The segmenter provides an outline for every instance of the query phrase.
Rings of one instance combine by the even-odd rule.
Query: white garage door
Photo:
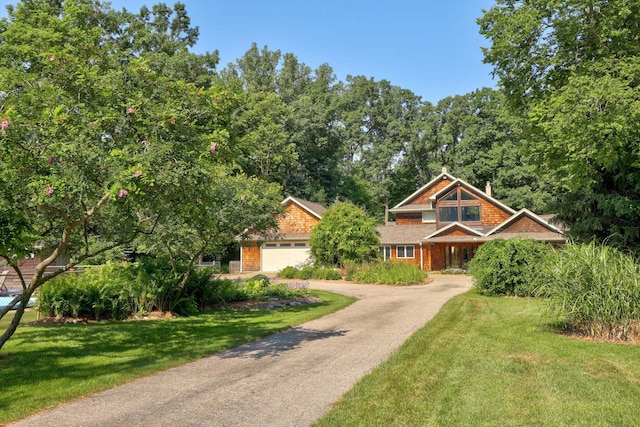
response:
[[[306,262],[310,256],[310,248],[307,242],[290,242],[285,243],[266,243],[262,249],[262,271],[271,272],[279,271],[288,266],[298,266]]]

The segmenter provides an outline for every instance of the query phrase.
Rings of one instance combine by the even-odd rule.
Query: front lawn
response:
[[[82,396],[119,385],[140,377],[260,338],[336,311],[352,303],[354,298],[318,291],[314,291],[324,302],[315,304],[272,310],[222,310],[184,318],[117,322],[113,321],[88,324],[63,324],[20,328],[0,351],[0,425],[25,417],[36,412]]]
[[[574,339],[558,334],[543,316],[546,302],[532,299],[509,299],[480,296],[472,290],[448,302],[436,317],[407,341],[396,354],[363,379],[335,405],[333,410],[318,422],[318,426],[348,425],[353,426],[391,425],[400,426],[507,426],[610,425],[615,426],[640,425],[640,346],[602,343]]]

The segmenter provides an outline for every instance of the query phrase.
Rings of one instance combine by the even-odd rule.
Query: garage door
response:
[[[306,262],[309,258],[309,252],[310,248],[307,242],[288,242],[286,243],[266,243],[262,249],[262,271],[272,272],[279,271],[288,266],[298,266]]]

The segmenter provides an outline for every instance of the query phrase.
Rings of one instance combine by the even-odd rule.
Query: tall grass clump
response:
[[[479,293],[492,296],[532,296],[536,288],[541,282],[546,281],[545,275],[547,271],[545,267],[547,260],[552,254],[551,245],[531,239],[496,239],[487,242],[480,247],[473,258],[469,263],[469,271],[473,277],[473,282]]]
[[[342,277],[341,273],[337,270],[333,268],[326,268],[318,266],[306,266],[300,269],[292,266],[286,267],[277,274],[278,278],[287,279],[297,279],[306,280],[310,279],[321,280],[340,280]]]
[[[410,285],[421,284],[428,276],[428,274],[412,264],[400,262],[384,261],[368,263],[358,265],[348,266],[346,280],[361,283],[377,284],[398,285]]]
[[[640,268],[635,259],[612,247],[590,243],[588,244],[570,244],[558,252],[550,266],[554,278],[540,288],[540,294],[552,297],[552,309],[556,314],[565,316],[570,327],[576,332],[594,338],[613,340],[640,340]]]

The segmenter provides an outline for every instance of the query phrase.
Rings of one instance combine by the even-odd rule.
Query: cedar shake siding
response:
[[[260,247],[254,242],[249,242],[246,246],[242,246],[242,272],[260,271]]]
[[[310,233],[319,221],[319,219],[309,214],[308,212],[292,202],[290,202],[285,208],[285,212],[283,216],[278,219],[278,233],[288,234],[299,233]]]
[[[450,268],[464,268],[476,251],[484,242],[495,239],[530,238],[555,244],[563,244],[565,240],[562,231],[548,223],[544,219],[525,209],[517,212],[492,197],[489,182],[486,193],[463,180],[451,176],[444,167],[442,173],[416,191],[389,211],[396,215],[396,220],[378,228],[382,245],[391,247],[391,260],[397,260],[397,245],[413,245],[415,257],[404,260],[420,266],[425,270],[442,270]]]

